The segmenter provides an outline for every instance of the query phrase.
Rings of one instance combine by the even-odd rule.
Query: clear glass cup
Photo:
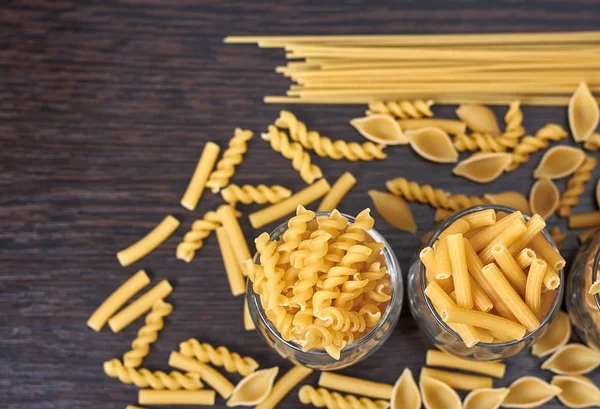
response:
[[[293,363],[320,370],[337,370],[357,363],[376,351],[390,336],[400,316],[403,299],[403,280],[401,270],[397,259],[390,246],[380,233],[372,229],[366,232],[374,242],[383,243],[382,254],[384,255],[391,283],[391,296],[386,309],[377,325],[372,330],[356,341],[342,349],[339,360],[334,359],[321,349],[313,349],[303,353],[301,346],[293,342],[284,340],[279,332],[268,318],[261,304],[259,295],[254,292],[250,282],[247,287],[247,294],[249,311],[258,332],[268,344],[284,358],[289,360]],[[275,229],[270,235],[271,240],[277,240],[287,229],[287,221]],[[330,212],[317,212],[316,216],[328,216]],[[352,223],[356,218],[343,214]],[[258,253],[255,257],[255,263],[258,263]]]
[[[479,343],[470,348],[465,345],[458,334],[449,327],[441,318],[424,292],[426,285],[425,268],[419,258],[419,253],[424,247],[432,246],[439,236],[447,227],[460,218],[468,214],[488,209],[510,213],[516,211],[516,209],[498,205],[483,205],[473,207],[457,212],[439,223],[433,231],[424,235],[421,245],[412,258],[408,278],[408,289],[410,310],[422,333],[428,338],[439,348],[454,355],[466,358],[481,360],[496,360],[510,357],[515,355],[533,343],[543,335],[560,308],[564,291],[564,274],[562,269],[559,273],[561,284],[557,290],[556,297],[550,309],[536,330],[528,333],[520,340],[501,343]],[[543,233],[547,240],[556,248],[555,244],[548,232],[544,229]],[[524,215],[527,221],[530,216]]]
[[[597,273],[600,262],[600,232],[596,232],[583,243],[578,251],[572,264],[567,282],[566,297],[566,303],[571,322],[578,336],[591,347],[600,350],[600,299],[598,295],[590,295],[588,292],[590,285],[598,278]]]

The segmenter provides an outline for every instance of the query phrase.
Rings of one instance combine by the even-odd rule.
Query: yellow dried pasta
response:
[[[354,127],[362,136],[372,142],[383,145],[392,145],[407,144],[409,141],[397,122],[389,115],[379,114],[381,115],[373,115],[361,118],[355,118],[350,121],[350,125]]]
[[[277,405],[292,389],[314,371],[312,369],[296,365],[285,374],[275,383],[271,392],[267,398],[261,403],[254,408],[256,409],[274,409]]]
[[[339,204],[344,197],[356,183],[355,177],[349,172],[346,172],[340,176],[340,177],[334,184],[329,191],[325,196],[317,209],[318,212],[325,211],[333,211]]]
[[[586,156],[582,149],[561,145],[553,147],[546,151],[539,164],[533,174],[534,178],[540,178],[559,179],[570,175],[578,169],[584,161]]]
[[[600,406],[600,391],[591,380],[582,376],[567,376],[557,375],[552,378],[551,384],[561,389],[561,391],[558,395],[559,401],[565,406],[571,408],[583,408],[596,406]]]
[[[405,132],[407,138],[410,145],[417,154],[430,161],[440,163],[454,163],[458,161],[458,153],[447,133],[438,128],[430,127]]]
[[[532,187],[529,197],[529,206],[532,213],[540,215],[542,218],[546,219],[552,215],[559,205],[560,199],[560,194],[556,186],[553,181],[547,178],[540,178]]]
[[[221,193],[223,200],[230,204],[234,205],[239,202],[245,204],[258,203],[256,204],[277,203],[291,196],[292,191],[282,186],[278,185],[267,186],[263,184],[260,184],[256,186],[248,185],[239,186],[237,185],[231,184],[221,190]]]
[[[140,404],[151,405],[190,405],[213,406],[215,403],[216,392],[211,390],[187,391],[160,391],[143,389],[138,392],[138,400]]]
[[[325,407],[328,409],[386,409],[390,406],[389,402],[382,400],[374,401],[368,398],[363,397],[359,398],[353,395],[347,395],[343,396],[336,392],[332,392],[324,388],[320,388],[316,389],[309,385],[303,385],[300,389],[298,395],[300,402],[306,405],[310,404],[319,408]]]
[[[332,389],[344,392],[349,392],[378,399],[390,400],[392,396],[393,386],[385,383],[370,381],[363,379],[342,375],[332,372],[321,372],[318,383],[318,385],[324,388]]]
[[[174,367],[174,368],[194,373],[199,374],[203,380],[225,399],[229,398],[234,389],[234,385],[216,370],[209,366],[195,359],[187,357],[181,353],[175,351],[170,354],[168,365]]]
[[[197,220],[193,223],[190,231],[185,234],[181,243],[177,246],[176,253],[176,257],[189,263],[194,258],[196,251],[200,249],[203,245],[204,240],[217,228],[221,225],[220,219],[215,211],[208,211],[202,218]]]
[[[568,136],[568,134],[563,128],[556,124],[549,123],[536,132],[535,136],[525,136],[521,141],[514,149],[512,153],[511,163],[506,171],[513,171],[519,167],[522,164],[528,161],[531,154],[539,150],[547,147],[550,141],[558,141]]]
[[[477,132],[473,132],[471,135],[461,134],[457,134],[453,142],[454,145],[458,152],[471,151],[480,151],[484,153],[495,152],[504,152],[508,149],[501,144],[498,139],[489,134]]]
[[[571,336],[571,324],[568,315],[562,311],[558,311],[556,316],[542,337],[538,339],[532,348],[532,355],[539,357],[544,357],[554,352],[561,347],[567,344]]]
[[[592,177],[592,173],[597,164],[597,159],[591,156],[586,156],[583,162],[567,182],[567,189],[561,194],[558,210],[558,214],[563,217],[569,216],[571,213],[571,208],[578,204],[580,195],[585,191],[585,185]]]
[[[238,353],[230,352],[228,348],[221,346],[215,348],[211,345],[207,343],[200,343],[196,338],[191,338],[186,341],[179,344],[181,354],[187,357],[195,359],[203,363],[209,363],[215,366],[224,368],[228,372],[233,373],[237,372],[244,377],[258,369],[259,365],[253,358],[240,356]]]
[[[223,154],[223,156],[216,165],[216,169],[212,171],[206,183],[206,187],[210,187],[213,193],[217,193],[228,184],[235,172],[236,168],[242,161],[244,153],[247,151],[247,143],[254,135],[252,131],[235,128],[234,135],[230,141],[228,147]]]
[[[189,210],[194,210],[196,207],[204,191],[206,182],[216,163],[220,150],[219,146],[212,142],[207,142],[184,194],[180,202],[183,207]]]
[[[464,390],[473,390],[483,388],[491,388],[493,383],[492,378],[483,376],[470,375],[425,367],[421,369],[421,378],[426,377],[433,378],[442,382],[455,389]]]
[[[406,409],[420,409],[422,402],[419,389],[409,368],[405,368],[393,387],[392,392],[392,396],[390,402],[391,409],[397,409],[401,408]]]
[[[482,153],[473,155],[457,164],[453,169],[452,173],[478,183],[488,183],[496,179],[503,174],[511,163],[511,156],[507,153]]]
[[[523,114],[520,107],[521,103],[517,100],[510,103],[509,108],[504,116],[505,128],[504,132],[496,139],[499,144],[508,148],[514,148],[518,143],[520,138],[525,134],[525,130],[522,125],[523,119]]]
[[[462,406],[460,398],[456,392],[449,386],[445,383],[436,379],[425,376],[421,376],[420,381],[420,389],[424,405],[426,409],[462,409]]]
[[[509,393],[502,404],[503,407],[512,408],[523,408],[521,409],[535,408],[544,404],[559,394],[561,389],[553,385],[551,385],[536,377],[532,376],[524,376],[514,381],[509,387]]]
[[[113,359],[104,363],[103,367],[106,375],[113,378],[117,378],[122,382],[126,384],[134,384],[138,387],[143,388],[148,387],[159,390],[165,389],[174,390],[184,389],[187,390],[195,390],[200,389],[204,386],[200,380],[200,375],[196,373],[184,373],[173,371],[168,374],[161,371],[153,371],[143,368],[131,368],[125,367],[121,361],[117,359]]]
[[[127,248],[117,253],[117,258],[122,266],[127,266],[135,262],[144,257],[154,250],[170,237],[175,232],[180,224],[178,220],[171,215],[167,215],[156,227],[145,236]]]
[[[592,371],[600,365],[600,352],[594,350],[582,344],[568,344],[561,347],[553,353],[553,355],[544,362],[541,367],[542,369],[549,370],[557,374],[564,375],[581,375]]]
[[[499,388],[495,389],[491,388],[482,388],[471,391],[465,398],[463,405],[463,409],[498,409],[510,391],[508,388]]]
[[[464,122],[466,123],[467,127],[473,131],[489,134],[495,137],[500,136],[500,129],[494,113],[486,106],[481,104],[461,104],[456,111],[457,116]]]
[[[442,208],[450,210],[460,210],[465,208],[484,204],[484,202],[480,197],[461,195],[463,194],[453,195],[441,189],[435,189],[429,185],[420,185],[417,183],[400,177],[386,181],[386,187],[391,193],[402,197],[409,201],[416,201],[429,204],[435,208]]]
[[[274,382],[279,370],[278,366],[251,373],[244,377],[236,386],[227,402],[227,407],[244,406],[255,406],[261,403],[270,393],[273,387]]]
[[[597,102],[586,83],[582,81],[577,88],[569,101],[568,110],[568,116],[571,132],[573,137],[576,142],[586,141],[597,128],[600,120],[600,110]]]
[[[374,190],[370,190],[368,193],[372,200],[377,211],[382,218],[391,225],[400,230],[407,231],[413,233],[417,231],[417,226],[415,222],[409,206],[401,197],[393,195],[389,193],[381,192]]]
[[[366,110],[366,115],[385,114],[393,116],[400,119],[414,118],[433,117],[433,113],[430,108],[433,104],[433,101],[429,100],[428,101],[422,100],[401,100],[397,101],[375,101],[369,102],[367,112]]]

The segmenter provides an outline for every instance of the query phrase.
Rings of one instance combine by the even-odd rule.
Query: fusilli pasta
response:
[[[200,380],[200,375],[195,373],[184,373],[173,371],[168,374],[161,371],[151,371],[144,368],[138,369],[125,367],[119,359],[113,359],[104,363],[104,372],[110,377],[117,378],[122,382],[126,384],[134,384],[140,388],[149,388],[160,390],[164,389],[175,390],[183,389],[188,390],[195,390],[200,389],[204,386]]]
[[[512,161],[507,170],[508,171],[512,171],[518,168],[523,163],[528,161],[530,154],[547,147],[550,141],[557,141],[566,137],[568,134],[562,127],[556,124],[549,123],[536,132],[535,136],[526,136],[514,149],[512,153]]]
[[[207,343],[201,343],[196,339],[192,338],[180,344],[180,352],[184,355],[188,357],[194,358],[203,363],[210,363],[215,366],[224,367],[226,371],[232,373],[236,372],[243,376],[245,376],[255,371],[259,365],[253,358],[240,356],[238,353],[230,352],[228,348],[221,346],[215,348],[211,345]]]
[[[563,217],[569,216],[571,213],[571,208],[579,203],[579,197],[585,190],[585,185],[592,177],[592,173],[597,164],[597,160],[591,156],[587,156],[583,163],[575,172],[567,182],[567,189],[561,196],[558,209],[558,214]]]
[[[454,140],[454,145],[457,151],[461,152],[468,151],[495,152],[502,152],[506,151],[506,147],[500,144],[496,138],[489,134],[477,132],[473,132],[471,135],[461,134],[457,134]]]
[[[368,109],[365,115],[386,114],[402,119],[414,118],[416,119],[426,117],[433,117],[434,115],[430,108],[433,104],[433,101],[417,100],[401,100],[397,101],[373,101],[368,104]]]
[[[221,225],[220,219],[215,211],[209,211],[204,215],[202,219],[197,220],[193,223],[190,231],[186,233],[181,243],[177,246],[176,253],[177,258],[185,261],[189,263],[194,257],[197,250],[199,250],[203,245],[203,241],[215,230]]]
[[[263,184],[260,184],[256,186],[248,185],[239,186],[234,184],[231,184],[221,190],[221,194],[224,200],[230,204],[234,204],[238,202],[245,204],[258,203],[256,204],[275,203],[291,196],[291,190],[279,185],[267,186]]]
[[[236,166],[240,164],[243,158],[243,154],[247,151],[247,143],[253,136],[253,132],[236,128],[234,132],[234,135],[230,141],[228,149],[223,154],[221,160],[217,163],[216,168],[210,175],[206,185],[207,187],[211,188],[212,192],[216,193],[228,184],[235,171]]]
[[[497,138],[497,142],[502,146],[508,148],[513,148],[519,143],[519,138],[525,134],[525,130],[522,125],[523,119],[523,114],[520,105],[520,101],[514,101],[509,104],[509,108],[504,117],[505,127],[504,133]]]
[[[324,388],[320,388],[316,389],[309,385],[303,385],[299,391],[299,399],[304,404],[311,404],[316,407],[320,408],[325,407],[328,409],[387,409],[389,405],[388,401],[380,400],[374,401],[366,397],[358,398],[353,395],[347,395],[343,396],[337,392],[331,392]]]
[[[484,204],[483,199],[475,196],[468,196],[460,194],[454,195],[441,189],[436,189],[427,184],[421,186],[415,182],[400,177],[386,181],[386,188],[393,194],[404,197],[407,201],[416,201],[429,204],[435,208],[442,208],[450,210],[460,210],[469,207]]]

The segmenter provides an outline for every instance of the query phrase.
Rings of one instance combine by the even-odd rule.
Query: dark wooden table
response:
[[[242,330],[242,299],[230,295],[215,237],[211,237],[190,265],[175,259],[175,247],[195,219],[221,201],[208,191],[196,212],[187,211],[178,205],[205,141],[212,140],[224,147],[237,126],[261,132],[275,119],[282,106],[262,104],[262,95],[282,93],[287,82],[273,73],[273,67],[283,61],[282,52],[241,45],[223,45],[222,38],[229,34],[425,33],[587,30],[598,29],[599,1],[398,2],[392,6],[378,1],[285,2],[132,0],[92,2],[30,0],[18,2],[4,1],[0,10],[0,384],[0,408],[121,408],[136,401],[136,389],[104,376],[101,363],[124,353],[140,325],[140,320],[116,336],[107,329],[97,334],[84,325],[89,315],[108,294],[136,270],[144,267],[156,281],[166,277],[175,285],[171,300],[176,307],[145,365],[155,369],[167,369],[167,355],[190,336],[258,358],[263,367],[279,365],[286,370],[290,365],[271,351],[256,333]],[[533,182],[530,176],[541,154],[515,173],[482,187],[451,175],[452,166],[426,163],[406,147],[390,149],[387,161],[364,164],[315,159],[331,182],[348,169],[358,178],[358,184],[340,205],[343,212],[355,213],[370,205],[367,189],[384,189],[384,181],[395,175],[461,192],[476,194],[514,189],[527,194]],[[392,337],[377,354],[344,372],[392,383],[406,365],[418,374],[429,344],[420,334],[406,306]],[[305,186],[289,163],[257,137],[233,180],[237,184],[279,183],[296,190]],[[338,139],[360,140],[347,121],[363,113],[364,106],[299,106],[291,108],[313,128]],[[183,222],[178,232],[158,250],[134,265],[122,269],[114,254],[142,236],[169,212]],[[433,209],[413,203],[412,208],[420,229],[416,235],[398,232],[379,219],[376,226],[391,243],[405,272],[420,237],[432,224]],[[551,121],[566,125],[566,108],[526,108],[525,125],[530,132]],[[524,374],[537,374],[549,380],[552,374],[536,370],[541,362],[525,353],[509,361],[504,385]],[[595,208],[590,186],[576,211]],[[564,246],[566,256],[571,257],[578,246],[573,231]],[[283,402],[281,407],[301,407],[294,390]],[[455,106],[434,107],[439,116],[452,117]],[[243,217],[242,225],[249,241],[258,234]],[[565,227],[565,221],[552,218],[550,224]],[[307,381],[316,385],[316,373]],[[547,408],[561,407],[555,400]]]

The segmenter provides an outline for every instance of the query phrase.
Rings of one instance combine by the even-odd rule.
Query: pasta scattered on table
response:
[[[551,179],[546,178],[542,178],[535,182],[531,189],[529,197],[529,206],[532,213],[538,214],[545,219],[549,218],[555,211],[558,208],[560,200],[560,194],[557,187]]]
[[[581,149],[563,145],[559,145],[551,148],[545,152],[538,166],[533,173],[534,178],[538,179],[540,178],[559,179],[571,175],[581,166],[585,159],[586,155]]]
[[[483,388],[479,389],[476,389],[470,392],[465,398],[463,405],[463,409],[498,409],[510,391],[508,388],[499,388],[495,389],[491,388]]]
[[[203,245],[204,240],[215,230],[222,224],[219,217],[215,211],[210,211],[205,213],[202,219],[198,219],[193,223],[190,231],[185,234],[182,242],[178,244],[176,251],[176,257],[189,263],[194,258],[196,251],[200,249]]]
[[[141,259],[153,251],[171,236],[178,228],[180,223],[177,219],[170,215],[168,215],[151,231],[145,236],[133,244],[117,253],[117,258],[122,266],[127,266]]]
[[[342,375],[334,372],[321,372],[318,383],[320,387],[366,396],[377,399],[390,400],[392,396],[393,386],[385,383],[370,381],[364,379]]]
[[[234,135],[229,142],[228,148],[224,152],[222,158],[218,161],[214,169],[210,175],[205,186],[211,188],[213,193],[217,193],[228,184],[235,172],[237,166],[242,162],[243,156],[247,150],[247,143],[254,135],[252,131],[235,128]]]
[[[387,409],[390,405],[388,401],[382,400],[374,401],[368,398],[364,397],[359,398],[353,395],[346,395],[344,396],[336,392],[332,392],[324,388],[320,388],[316,389],[309,385],[303,385],[300,389],[298,394],[300,402],[306,405],[312,405],[319,408],[325,407],[328,409]]]
[[[493,384],[492,378],[484,376],[472,375],[465,374],[423,367],[420,375],[421,379],[426,378],[432,378],[443,382],[452,388],[462,390],[473,390],[483,388],[491,388]]]
[[[228,203],[234,205],[238,202],[245,204],[258,203],[256,204],[277,203],[291,196],[292,191],[282,186],[278,185],[267,186],[263,184],[260,184],[256,186],[248,185],[239,186],[237,185],[231,184],[221,190],[221,194],[224,200]]]
[[[431,106],[435,103],[429,99],[428,101],[422,100],[400,100],[398,101],[373,101],[368,103],[368,109],[365,115],[385,114],[393,116],[400,119],[431,117],[435,115],[431,110]]]
[[[596,406],[600,406],[600,391],[592,381],[582,376],[569,376],[557,375],[552,378],[551,384],[561,389],[561,391],[556,398],[565,406],[571,408],[583,408]]]
[[[595,99],[586,83],[582,81],[576,89],[569,102],[568,109],[568,115],[569,123],[572,135],[575,142],[581,142],[587,140],[597,128],[600,120],[600,111],[597,100]]]
[[[568,343],[571,336],[571,324],[568,315],[562,311],[558,311],[557,315],[548,328],[544,335],[533,344],[532,351],[532,355],[538,357],[543,357],[549,355]]]
[[[600,352],[594,350],[582,344],[567,344],[558,349],[542,364],[541,368],[562,375],[581,375],[592,371],[600,365]]]
[[[508,171],[514,171],[522,164],[528,161],[531,154],[547,147],[550,141],[558,141],[568,136],[568,134],[560,125],[549,123],[538,130],[535,134],[535,136],[525,136],[513,150],[511,164],[507,170]]]
[[[591,156],[586,156],[583,162],[567,182],[567,188],[561,196],[558,210],[558,214],[563,217],[569,216],[571,213],[571,208],[575,206],[579,203],[579,197],[584,193],[586,184],[592,177],[592,173],[597,164],[597,159]]]
[[[188,373],[184,374],[180,372],[174,371],[167,373],[160,371],[153,371],[143,368],[131,368],[125,367],[121,361],[117,359],[113,359],[104,363],[104,372],[110,377],[117,378],[122,382],[126,384],[133,384],[141,388],[149,387],[153,389],[162,390],[162,389],[177,390],[181,389],[190,390],[195,390],[203,388],[203,384],[200,380],[201,376],[197,373]]]
[[[406,131],[406,136],[411,146],[416,153],[422,157],[430,161],[440,163],[454,163],[458,161],[458,153],[447,133],[439,128],[423,128],[415,130]]]
[[[296,386],[312,373],[312,369],[296,365],[284,374],[274,385],[268,397],[261,403],[254,408],[256,409],[274,409],[281,400]]]
[[[421,203],[426,203],[435,208],[442,208],[450,210],[460,210],[469,207],[484,204],[484,202],[481,198],[473,196],[468,196],[460,194],[454,195],[441,189],[436,189],[427,184],[421,185],[415,182],[400,177],[386,181],[386,188],[393,194],[400,196],[409,201],[417,201]]]
[[[328,192],[323,199],[317,209],[318,212],[325,211],[330,211],[334,210],[349,191],[356,183],[356,179],[350,172],[346,172],[341,175]]]
[[[207,343],[200,343],[196,338],[191,338],[184,342],[180,343],[180,351],[184,356],[195,359],[203,363],[209,363],[218,367],[223,367],[228,372],[232,373],[236,372],[243,376],[246,376],[255,371],[260,365],[253,358],[240,356],[238,353],[230,352],[228,348],[221,346],[215,348],[211,345]]]
[[[488,183],[500,177],[507,169],[511,162],[511,156],[507,153],[479,153],[481,154],[476,154],[458,163],[452,170],[453,174],[457,175],[478,183]]]
[[[424,405],[426,409],[462,409],[462,406],[460,398],[454,389],[453,389],[445,383],[436,379],[426,376],[421,376],[420,381],[420,389]]]
[[[255,406],[261,403],[269,395],[272,390],[274,382],[279,370],[278,366],[272,368],[260,370],[246,375],[236,386],[227,402],[227,407],[244,406]]]
[[[370,190],[368,193],[372,200],[377,211],[382,218],[391,225],[400,230],[415,233],[417,229],[417,226],[415,222],[409,206],[401,197],[385,192],[381,192],[374,190]]]
[[[460,358],[442,351],[432,349],[427,351],[426,358],[426,365],[431,366],[437,366],[474,372],[499,378],[503,378],[506,370],[506,365],[501,362],[494,362],[478,361]]]
[[[475,132],[480,132],[485,134],[489,134],[494,137],[499,136],[501,132],[495,115],[487,106],[479,104],[461,104],[456,111],[456,115],[464,122],[465,122],[468,128]]]
[[[360,118],[355,118],[350,121],[350,125],[354,127],[364,138],[374,143],[382,145],[403,145],[408,143],[409,141],[396,120],[394,120],[391,116],[383,114],[379,114]]]
[[[420,409],[422,402],[419,389],[409,368],[405,368],[393,387],[392,392],[392,396],[390,402],[391,409],[397,409],[401,408],[406,409]]]
[[[558,395],[562,391],[558,386],[551,385],[537,377],[531,376],[524,376],[514,381],[509,387],[510,392],[505,398],[501,406],[509,408],[521,408],[525,409],[538,407],[549,401]]]
[[[216,144],[210,141],[206,143],[196,167],[185,192],[181,199],[180,204],[185,208],[189,210],[194,210],[202,196],[208,179],[214,167],[220,152],[220,147]]]
[[[138,392],[138,400],[140,404],[151,405],[189,405],[214,406],[216,395],[215,391],[210,390],[182,391],[162,391],[143,389]]]
[[[509,104],[509,108],[504,116],[505,128],[504,132],[497,139],[498,143],[508,148],[514,148],[518,143],[520,138],[525,134],[525,130],[522,125],[523,119],[523,114],[521,110],[521,102],[517,100],[518,101],[513,101]]]
[[[181,353],[174,350],[170,355],[168,364],[170,366],[183,371],[199,374],[203,381],[204,381],[225,399],[229,398],[234,389],[234,385],[225,377],[219,372],[213,368],[193,358],[188,357]]]
[[[500,143],[500,139],[496,138],[489,134],[477,132],[474,132],[469,135],[463,134],[457,134],[454,139],[453,144],[458,152],[471,151],[480,151],[484,153],[495,152],[504,152],[508,149]]]

